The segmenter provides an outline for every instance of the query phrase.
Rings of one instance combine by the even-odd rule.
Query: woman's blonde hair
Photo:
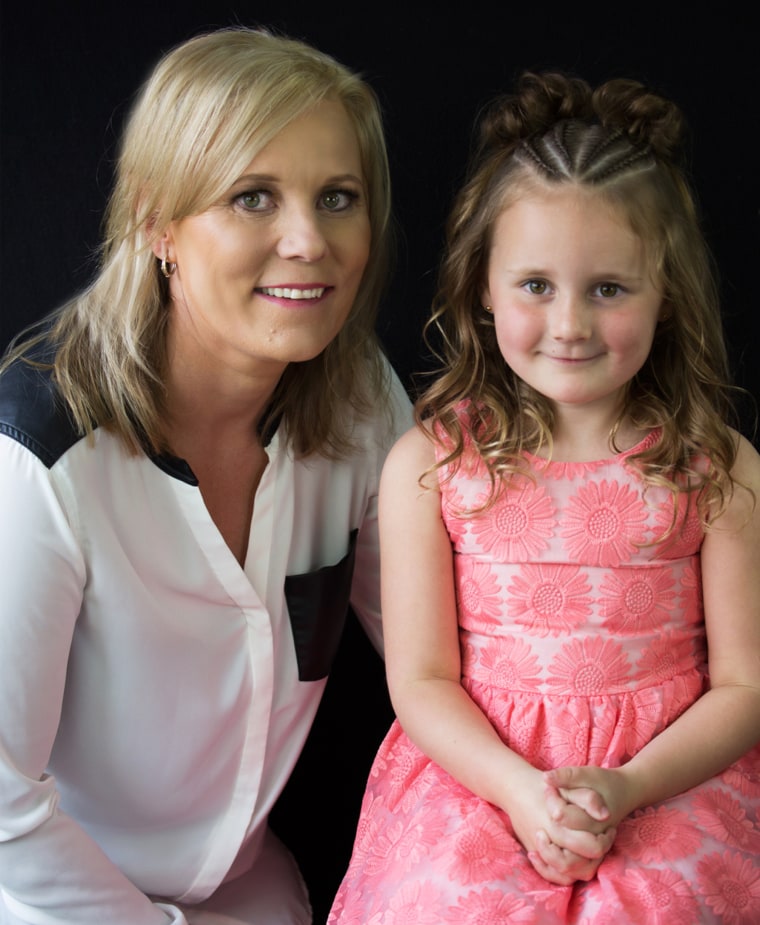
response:
[[[389,271],[391,229],[389,172],[379,102],[367,83],[331,57],[298,40],[246,28],[226,28],[192,38],[164,56],[146,82],[132,110],[122,140],[114,187],[106,212],[104,240],[99,271],[92,284],[53,315],[52,326],[16,340],[4,362],[5,367],[41,340],[52,340],[56,383],[82,433],[100,425],[115,431],[131,450],[164,451],[163,386],[168,289],[151,247],[172,221],[205,211],[223,195],[261,149],[291,121],[326,99],[341,102],[356,132],[366,188],[371,231],[370,254],[354,305],[342,330],[317,358],[288,365],[277,387],[264,426],[280,419],[286,438],[297,454],[343,455],[351,450],[350,420],[354,412],[367,413],[387,386],[375,325],[378,302]]]
[[[492,475],[492,499],[503,478],[521,468],[521,452],[546,446],[551,453],[553,414],[549,401],[517,377],[501,357],[492,320],[481,305],[495,220],[513,201],[533,191],[570,183],[593,192],[624,214],[647,248],[663,298],[664,310],[648,360],[628,385],[620,415],[611,435],[611,449],[616,450],[615,435],[623,419],[631,419],[638,428],[660,428],[660,440],[632,457],[647,483],[665,485],[675,493],[687,486],[698,491],[705,521],[722,508],[733,487],[730,473],[737,447],[727,422],[733,420],[727,359],[712,261],[699,227],[694,198],[678,162],[686,125],[676,105],[633,80],[614,79],[593,90],[585,81],[557,73],[523,74],[515,94],[500,98],[483,111],[469,175],[451,211],[438,291],[426,333],[441,361],[441,374],[417,401],[417,419],[430,418],[446,436],[447,456],[442,465],[460,460],[466,440],[471,440]],[[695,472],[695,457],[707,454],[710,467]],[[459,412],[462,401],[470,401],[471,417],[463,421]]]

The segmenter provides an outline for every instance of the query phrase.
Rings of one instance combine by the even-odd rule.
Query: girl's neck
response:
[[[636,428],[628,418],[624,419],[615,432],[617,416],[611,417],[607,415],[596,417],[582,410],[564,409],[556,412],[555,423],[552,435],[553,442],[552,459],[559,462],[591,462],[609,457],[612,453],[623,452],[637,445],[649,431]],[[612,436],[614,431],[614,447]]]

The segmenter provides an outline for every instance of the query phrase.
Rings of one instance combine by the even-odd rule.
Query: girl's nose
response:
[[[591,335],[591,309],[583,296],[568,295],[556,298],[551,310],[549,327],[551,336],[557,340],[566,341],[586,339]]]
[[[319,222],[319,218],[313,212],[294,208],[288,210],[281,216],[280,235],[277,248],[279,256],[285,259],[298,259],[309,262],[317,261],[323,257],[327,248],[327,243]]]

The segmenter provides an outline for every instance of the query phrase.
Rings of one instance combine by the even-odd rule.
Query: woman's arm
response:
[[[55,925],[101,925],[105,922],[128,922],[132,925],[164,925],[186,921],[173,906],[164,911],[139,892],[75,821],[60,810],[56,780],[45,773],[60,719],[71,642],[79,612],[86,578],[84,563],[75,537],[44,465],[20,444],[0,434],[0,582],[3,600],[0,609],[0,921],[10,924],[45,921]]]
[[[359,532],[356,551],[356,561],[351,593],[351,604],[357,617],[375,648],[382,656],[383,652],[380,594],[380,561],[378,527],[378,487],[382,468],[390,448],[414,424],[410,400],[401,382],[389,363],[385,360],[389,384],[386,407],[381,401],[372,423],[372,448],[368,458],[361,459],[357,465],[362,465],[370,483],[370,490]]]

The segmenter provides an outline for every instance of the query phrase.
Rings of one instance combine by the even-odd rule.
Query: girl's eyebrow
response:
[[[529,277],[534,276],[547,277],[551,278],[553,272],[548,268],[537,265],[525,265],[527,266],[511,265],[508,266],[503,264],[499,266],[503,271],[521,277]],[[611,279],[632,282],[640,282],[645,278],[644,274],[627,272],[620,270],[609,269],[592,273],[588,278],[594,280],[602,280]]]

